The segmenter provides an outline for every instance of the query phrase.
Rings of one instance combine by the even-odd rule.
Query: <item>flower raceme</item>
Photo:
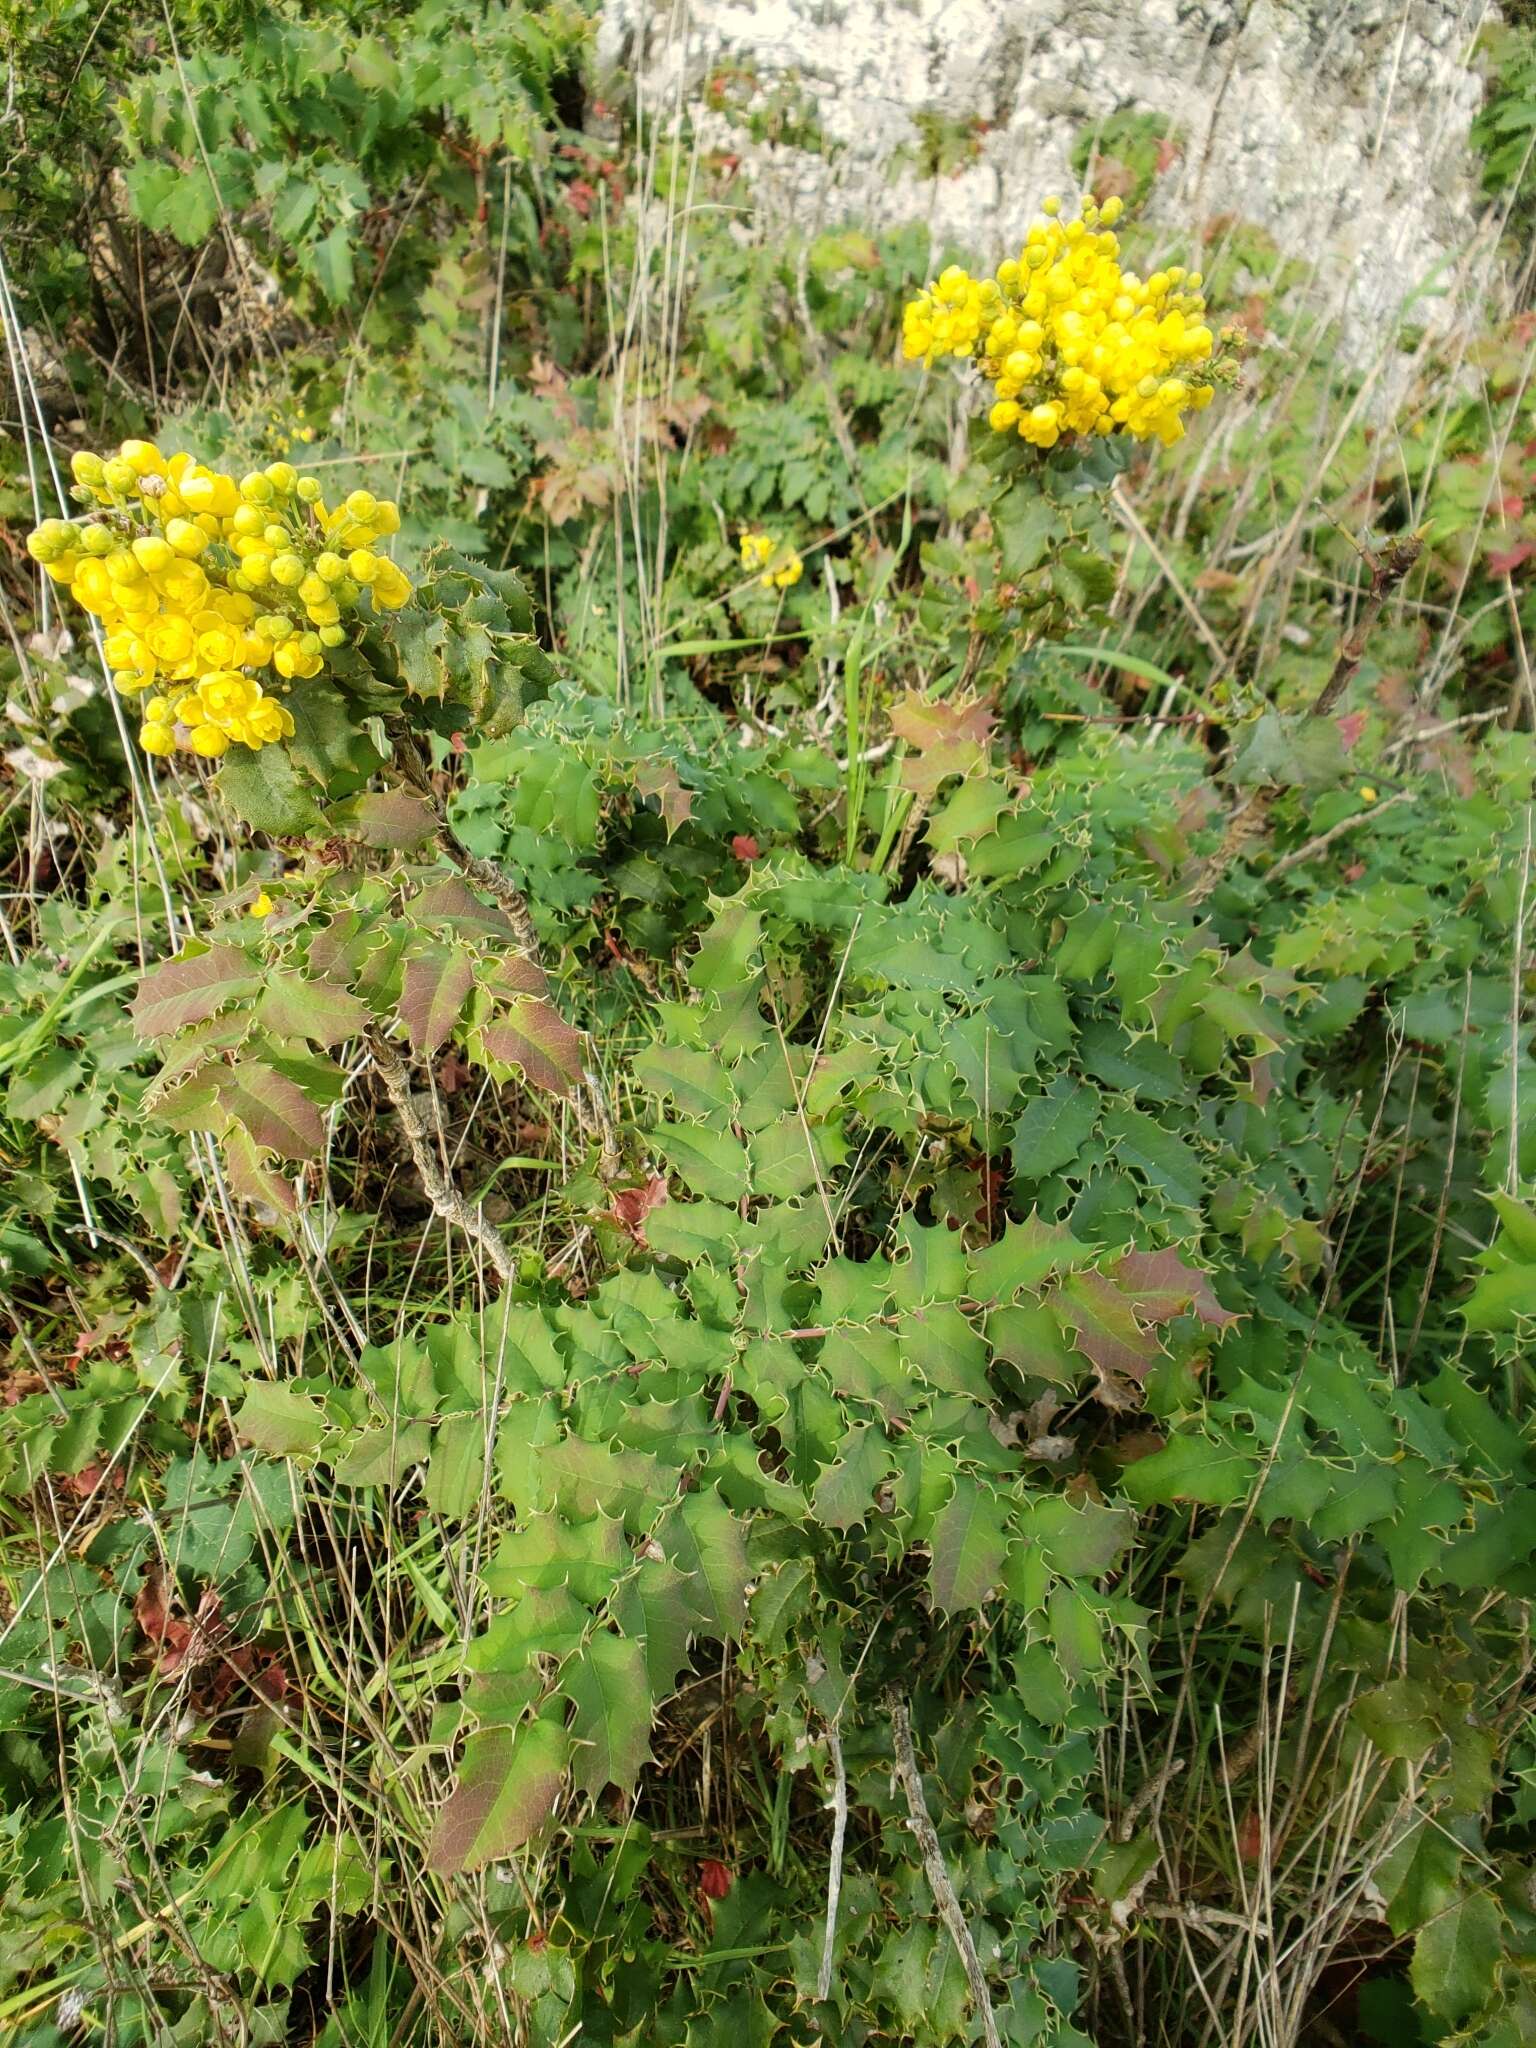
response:
[[[1047,450],[1067,435],[1121,435],[1170,444],[1184,434],[1182,415],[1209,405],[1222,368],[1205,314],[1201,273],[1172,265],[1143,279],[1121,268],[1114,226],[1123,208],[1115,197],[1098,206],[1088,195],[1077,220],[1061,221],[1059,199],[1047,198],[1019,254],[1000,264],[995,278],[977,279],[953,265],[904,309],[904,353],[928,365],[945,356],[971,359],[995,387],[990,426]]]
[[[787,589],[799,581],[803,572],[803,561],[796,551],[763,532],[746,532],[741,535],[740,551],[743,567],[757,575],[758,582],[765,589]]]
[[[376,547],[400,527],[397,506],[360,489],[334,509],[327,507],[317,480],[280,461],[237,480],[180,453],[167,458],[149,441],[129,440],[109,458],[83,451],[73,456],[74,497],[91,515],[80,520],[45,519],[28,538],[29,553],[100,622],[106,659],[117,689],[142,700],[141,745],[154,755],[183,751],[215,759],[235,744],[255,749],[291,737],[296,727],[281,698],[323,669],[327,652],[344,644],[365,592],[380,610],[398,610],[413,594],[408,577]]]

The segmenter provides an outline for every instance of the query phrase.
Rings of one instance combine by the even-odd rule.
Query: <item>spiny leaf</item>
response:
[[[931,1561],[929,1576],[930,1595],[936,1607],[948,1612],[978,1608],[999,1582],[1009,1539],[1005,1508],[997,1495],[963,1473],[957,1477],[951,1500],[936,1514],[930,1539]]]
[[[324,1125],[318,1109],[291,1080],[260,1061],[247,1060],[219,1073],[216,1083],[218,1099],[229,1115],[245,1127],[254,1143],[292,1160],[318,1156],[324,1141]]]
[[[298,1202],[292,1183],[269,1163],[269,1155],[241,1123],[227,1123],[220,1136],[220,1147],[230,1185],[242,1200],[289,1215],[297,1214]]]
[[[872,1506],[875,1489],[895,1466],[895,1457],[882,1429],[872,1423],[852,1427],[842,1439],[840,1458],[822,1472],[812,1492],[813,1516],[826,1526],[845,1531],[863,1523]]]
[[[1236,1314],[1223,1308],[1213,1293],[1208,1275],[1201,1269],[1184,1264],[1175,1248],[1156,1253],[1131,1252],[1123,1257],[1112,1271],[1113,1282],[1130,1296],[1139,1319],[1159,1325],[1190,1309],[1208,1326],[1224,1328],[1239,1320]]]
[[[370,1013],[361,999],[329,982],[317,981],[295,974],[276,974],[267,982],[256,1008],[257,1019],[278,1038],[304,1038],[321,1045],[337,1044],[359,1033],[369,1021]]]
[[[1088,1271],[1069,1274],[1058,1285],[1051,1303],[1060,1321],[1072,1331],[1075,1347],[1092,1361],[1098,1375],[1100,1400],[1108,1407],[1123,1409],[1139,1403],[1141,1382],[1160,1352],[1156,1342],[1148,1337],[1137,1320],[1131,1297],[1102,1272]]]
[[[540,1719],[519,1727],[497,1726],[480,1729],[468,1739],[455,1790],[437,1816],[427,1854],[428,1867],[442,1876],[475,1869],[512,1853],[534,1837],[553,1813],[571,1746],[564,1728]]]
[[[990,732],[995,722],[994,714],[980,701],[931,700],[916,692],[909,692],[892,707],[890,721],[893,731],[912,749],[900,768],[902,787],[929,796],[951,775],[971,773],[983,764]]]
[[[219,793],[246,823],[274,837],[297,837],[323,828],[326,817],[313,793],[314,786],[302,781],[286,748],[273,745],[254,750],[234,747],[225,757],[216,782]]]
[[[669,1519],[660,1539],[662,1546],[685,1575],[684,1590],[696,1617],[696,1625],[717,1638],[728,1639],[738,1637],[746,1619],[746,1588],[750,1577],[741,1525],[715,1492],[703,1492],[689,1496]]]
[[[326,1414],[317,1399],[286,1385],[262,1381],[249,1381],[241,1408],[234,1415],[234,1426],[240,1435],[259,1449],[278,1457],[317,1450],[326,1430]]]
[[[1065,1073],[1055,1078],[1048,1090],[1028,1103],[1016,1126],[1012,1143],[1012,1157],[1015,1176],[1022,1181],[1038,1182],[1072,1164],[1096,1126],[1099,1109],[1098,1091]]]
[[[225,1003],[252,993],[258,985],[258,974],[248,954],[234,946],[220,943],[194,955],[182,955],[151,970],[143,979],[129,1010],[137,1033],[144,1038],[163,1037],[214,1015]]]
[[[561,1672],[561,1688],[574,1707],[570,1730],[573,1745],[572,1778],[576,1788],[594,1796],[611,1784],[626,1794],[631,1791],[648,1756],[652,1706],[642,1645],[630,1638],[603,1631],[594,1636],[579,1655]]]
[[[1081,1265],[1096,1255],[1091,1248],[1079,1242],[1066,1225],[1045,1223],[1036,1212],[1020,1223],[1008,1222],[1000,1240],[971,1255],[972,1291],[979,1301],[1007,1300],[1024,1291],[1034,1291],[1056,1271]]]
[[[473,967],[468,955],[456,948],[433,946],[410,956],[405,962],[399,1010],[412,1049],[420,1058],[434,1054],[454,1032],[473,984]]]
[[[1485,1890],[1465,1894],[1430,1920],[1417,1934],[1409,1975],[1416,1996],[1436,2017],[1452,2023],[1468,2020],[1487,2004],[1495,1990],[1499,1967],[1505,1951],[1503,1917],[1493,1896]]]
[[[556,1094],[571,1095],[583,1077],[584,1035],[568,1023],[546,1001],[526,997],[483,1027],[479,1035],[488,1055],[499,1062],[520,1067],[531,1084]]]
[[[456,877],[446,877],[427,886],[404,907],[413,922],[444,924],[461,935],[506,938],[515,936],[513,924],[499,905],[485,902]]]
[[[431,841],[437,834],[438,822],[430,806],[422,800],[402,790],[367,793],[355,801],[354,816],[361,838],[370,846],[395,850],[412,850]]]

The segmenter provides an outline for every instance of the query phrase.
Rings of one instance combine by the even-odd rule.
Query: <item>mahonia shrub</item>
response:
[[[128,440],[111,456],[82,451],[73,456],[74,497],[93,512],[86,520],[45,519],[29,536],[29,552],[103,628],[103,654],[118,691],[141,700],[140,743],[151,754],[165,756],[179,749],[212,759],[236,745],[256,749],[294,736],[294,718],[281,699],[323,670],[328,652],[346,645],[366,604],[379,611],[396,611],[411,598],[411,581],[377,546],[400,528],[398,506],[359,489],[334,509],[326,505],[318,479],[281,460],[236,480],[182,452],[168,458],[149,440]]]
[[[955,264],[905,307],[904,354],[927,365],[947,356],[973,362],[996,391],[988,417],[991,428],[1047,450],[1068,436],[1118,435],[1170,444],[1184,433],[1183,416],[1208,406],[1227,367],[1206,319],[1201,274],[1174,264],[1143,279],[1122,267],[1115,228],[1122,202],[1111,197],[1101,206],[1084,196],[1079,218],[1062,222],[1060,198],[1047,196],[1019,254],[1001,263],[994,277],[977,279]]]

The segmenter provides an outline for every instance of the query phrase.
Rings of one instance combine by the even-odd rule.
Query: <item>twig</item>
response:
[[[1116,1838],[1122,1843],[1129,1843],[1135,1834],[1137,1822],[1147,1807],[1160,1800],[1172,1779],[1184,1770],[1187,1761],[1182,1757],[1170,1757],[1159,1770],[1152,1774],[1126,1807],[1116,1830]]]
[[[1425,743],[1462,728],[1487,723],[1503,715],[1497,710],[1467,714],[1411,731],[1392,741],[1383,750],[1383,759],[1388,759],[1411,747]]]
[[[843,1871],[843,1859],[848,1813],[848,1795],[846,1771],[837,1721],[827,1723],[826,1737],[834,1774],[833,1812],[834,1824],[830,1855],[827,1905],[823,1949],[817,1984],[817,2001],[826,2001],[830,1996],[833,1962],[833,1950]]]
[[[461,1230],[477,1245],[505,1284],[512,1284],[516,1269],[514,1258],[500,1232],[472,1207],[448,1178],[434,1151],[431,1135],[414,1101],[409,1071],[387,1039],[377,1032],[367,1033],[369,1053],[395,1109],[424,1192],[438,1215]]]
[[[1349,816],[1277,861],[1268,871],[1267,879],[1274,880],[1303,864],[1355,829],[1374,820],[1397,805],[1416,800],[1417,791],[1405,788],[1367,809]]]
[[[477,883],[492,896],[512,924],[518,945],[536,962],[539,953],[537,937],[526,899],[507,874],[493,861],[471,853],[458,844],[446,828],[439,834],[438,844],[451,862],[469,879]]]
[[[1307,714],[1310,719],[1328,715],[1345,692],[1361,664],[1370,635],[1389,596],[1393,593],[1410,572],[1422,552],[1422,542],[1416,534],[1391,543],[1380,557],[1365,553],[1372,572],[1367,596],[1353,629],[1343,638],[1333,670]]]
[[[925,1871],[935,1903],[959,1954],[975,2007],[981,2018],[986,2048],[1001,2048],[1001,2040],[981,1963],[943,1857],[938,1837],[928,1811],[913,1747],[909,1715],[904,1701],[892,1694],[890,1704],[896,1772],[905,1793],[911,1826],[922,1854]]]

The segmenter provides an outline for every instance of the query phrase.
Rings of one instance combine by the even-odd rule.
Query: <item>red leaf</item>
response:
[[[644,1245],[644,1220],[651,1212],[669,1199],[666,1179],[653,1174],[643,1186],[618,1190],[614,1194],[610,1215],[638,1244]]]
[[[760,849],[754,836],[743,834],[733,835],[730,844],[731,852],[737,860],[748,863],[755,861],[760,857]]]
[[[1486,566],[1489,574],[1498,577],[1510,576],[1529,559],[1536,555],[1536,541],[1523,541],[1506,551],[1490,551],[1486,557]]]
[[[722,1863],[714,1859],[705,1859],[700,1868],[699,1889],[702,1896],[711,1900],[722,1900],[729,1894],[734,1880],[732,1872]]]
[[[1336,723],[1345,751],[1351,750],[1358,741],[1366,724],[1367,714],[1359,710],[1341,715],[1337,718]]]

